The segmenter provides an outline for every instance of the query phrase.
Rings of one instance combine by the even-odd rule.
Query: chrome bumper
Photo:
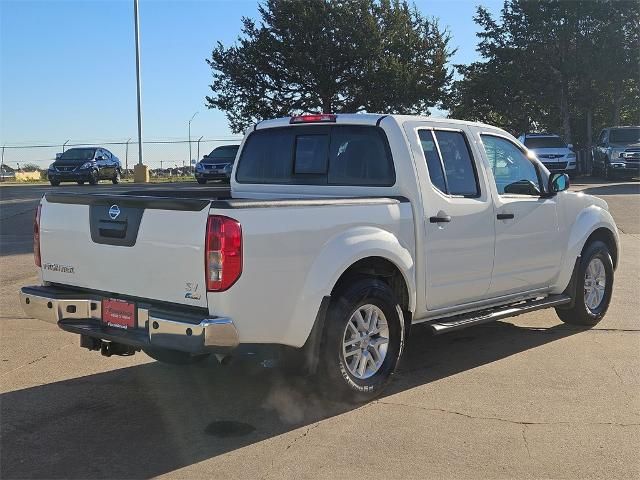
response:
[[[156,347],[196,353],[235,348],[239,343],[238,333],[232,320],[224,317],[205,318],[188,321],[180,318],[180,314],[157,312],[152,308],[137,307],[137,328],[126,330],[115,329],[101,324],[101,297],[97,295],[89,295],[73,293],[52,287],[23,287],[20,292],[20,299],[23,310],[27,316],[57,325],[64,330],[89,336],[139,347]]]

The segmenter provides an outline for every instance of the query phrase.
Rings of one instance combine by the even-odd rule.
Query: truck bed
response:
[[[327,295],[340,274],[361,255],[369,256],[382,255],[381,245],[396,251],[403,258],[398,260],[411,265],[415,239],[412,206],[406,198],[380,197],[249,199],[235,199],[200,190],[186,191],[152,190],[141,192],[132,190],[122,194],[47,193],[42,201],[41,224],[42,280],[53,284],[109,293],[116,298],[128,296],[144,300],[207,309],[212,316],[234,318],[244,342],[267,342],[301,346],[307,337],[323,296]],[[224,292],[207,292],[205,275],[205,239],[207,219],[211,214],[233,218],[240,223],[242,230],[242,273],[237,282]],[[115,206],[121,213],[117,218],[109,217]]]

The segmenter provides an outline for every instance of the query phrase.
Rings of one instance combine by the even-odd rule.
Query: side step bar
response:
[[[527,301],[502,307],[497,307],[492,309],[439,319],[429,324],[434,334],[440,334],[454,331],[466,328],[472,326],[486,323],[531,312],[537,310],[563,305],[571,302],[571,297],[563,294],[551,295],[541,299]]]

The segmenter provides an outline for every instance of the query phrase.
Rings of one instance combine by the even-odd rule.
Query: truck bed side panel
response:
[[[412,259],[414,252],[414,230],[411,206],[408,201],[386,204],[309,206],[277,208],[212,209],[212,213],[230,216],[241,222],[243,230],[243,273],[237,283],[226,292],[213,292],[208,294],[209,311],[213,314],[232,318],[238,330],[242,343],[279,343],[298,347],[303,345],[311,329],[324,295],[329,295],[340,274],[358,259],[369,256],[385,257],[397,264],[407,278],[410,293],[415,291]]]

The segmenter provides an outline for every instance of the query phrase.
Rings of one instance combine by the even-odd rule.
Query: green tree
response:
[[[637,123],[640,110],[637,99],[640,78],[640,2],[623,0],[537,0],[506,0],[499,21],[479,7],[475,20],[480,27],[478,50],[483,60],[467,66],[456,66],[460,78],[453,83],[451,96],[446,106],[454,117],[492,121],[515,133],[537,129],[563,133],[566,141],[590,147],[593,133],[603,126],[624,122]]]
[[[378,111],[388,113],[426,113],[445,98],[452,74],[447,67],[447,61],[453,52],[449,48],[449,34],[438,26],[437,21],[424,17],[416,8],[401,0],[267,0],[259,6],[260,24],[244,17],[242,33],[235,44],[226,48],[219,42],[207,62],[213,70],[212,95],[206,97],[206,106],[224,111],[234,132],[239,132],[258,120],[307,112],[341,112]]]

